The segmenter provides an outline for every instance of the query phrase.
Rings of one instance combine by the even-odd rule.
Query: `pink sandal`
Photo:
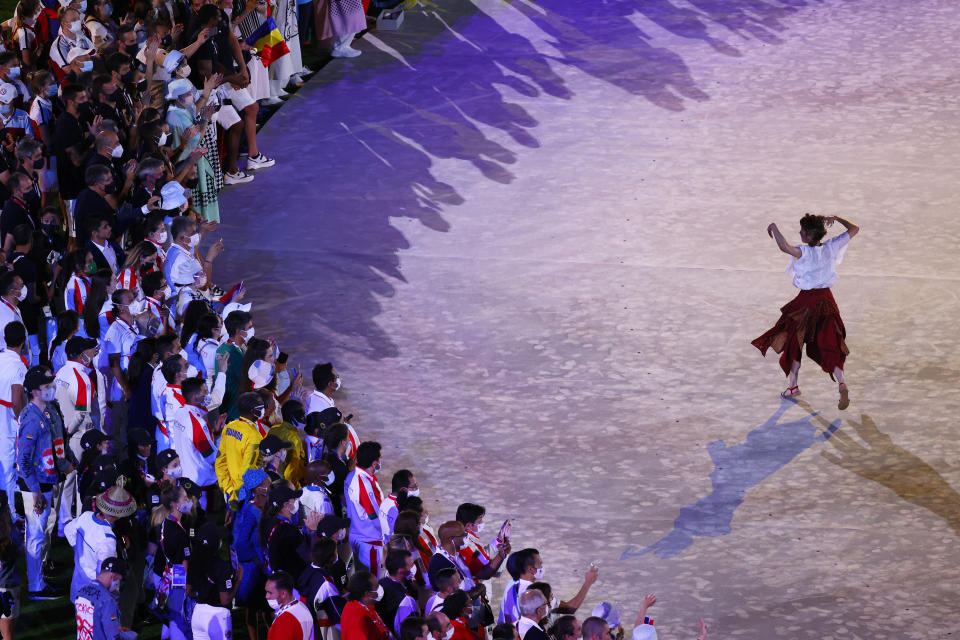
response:
[[[801,393],[798,386],[792,386],[794,387],[789,387],[780,394],[782,398],[786,398],[787,399],[795,397],[801,395]]]
[[[846,384],[841,383],[839,386],[839,394],[838,409],[843,410],[847,409],[849,405],[849,393]]]

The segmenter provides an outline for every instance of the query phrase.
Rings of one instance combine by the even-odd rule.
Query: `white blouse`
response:
[[[835,266],[842,262],[850,237],[847,231],[817,246],[810,246],[804,243],[798,246],[802,254],[800,258],[792,258],[786,272],[793,276],[793,285],[799,289],[806,290],[828,288],[834,284],[837,278]]]

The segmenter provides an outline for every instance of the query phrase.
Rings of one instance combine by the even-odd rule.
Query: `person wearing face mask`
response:
[[[135,176],[137,180],[130,194],[130,202],[133,208],[146,216],[159,209],[160,203],[159,190],[164,179],[166,166],[160,157],[148,155],[142,157],[136,168]],[[156,229],[156,223],[150,219],[151,228],[147,229],[145,241],[149,239],[150,233]],[[162,249],[165,245],[166,238],[164,237],[162,242],[151,242],[155,248]],[[165,225],[162,230],[165,234]],[[158,267],[162,269],[162,264]]]
[[[182,394],[181,385],[182,381],[188,377],[188,362],[177,353],[166,358],[161,366],[161,373],[166,383],[161,397],[162,421],[164,426],[162,439],[158,434],[158,446],[173,447],[172,422],[177,411],[185,405],[185,399]]]
[[[379,578],[383,557],[383,536],[379,516],[380,505],[383,500],[383,493],[379,485],[375,474],[381,469],[381,445],[373,441],[363,442],[358,448],[355,470],[349,473],[346,480],[345,496],[346,514],[351,522],[349,537],[355,561],[360,563]]]
[[[190,623],[185,614],[186,595],[189,587],[191,552],[190,536],[182,521],[184,516],[193,511],[193,503],[184,488],[171,483],[161,482],[159,504],[154,508],[151,516],[152,536],[146,552],[153,555],[153,578],[156,588],[155,607],[169,614],[169,621],[165,626],[164,636],[176,640],[185,640],[191,637]]]
[[[58,462],[66,457],[61,433],[55,441],[53,421],[48,404],[54,400],[54,377],[48,367],[37,365],[26,372],[22,386],[31,399],[20,415],[20,425],[17,437],[18,483],[26,516],[25,544],[26,548],[28,585],[31,599],[51,599],[63,595],[43,580],[42,562],[47,546],[46,532],[53,502],[53,491],[59,480]]]
[[[77,637],[93,640],[134,640],[138,634],[128,629],[122,629],[119,624],[120,614],[117,602],[117,595],[120,591],[121,581],[127,570],[125,563],[120,558],[112,557],[103,560],[96,578],[77,592],[74,602],[76,613]]]
[[[435,640],[451,640],[454,633],[454,628],[448,617],[441,611],[435,611],[426,615],[426,620],[430,636]]]
[[[209,405],[215,405],[217,400],[208,392],[205,380],[198,377],[191,377],[183,380],[180,386],[185,404],[175,412],[170,424],[173,445],[180,454],[183,467],[183,475],[197,484],[203,493],[200,504],[206,510],[213,508],[218,492],[214,464],[217,454],[217,445],[221,431],[226,419],[226,415],[221,415],[218,420],[212,422],[209,412]],[[224,375],[219,378],[220,388],[214,391],[222,397]]]
[[[463,561],[458,552],[465,546],[466,532],[462,524],[456,521],[448,521],[440,526],[438,531],[440,544],[435,554],[431,557],[428,568],[432,584],[439,570],[445,568],[454,568],[459,572],[463,580],[462,587],[465,591],[472,592],[476,589],[476,584],[469,569]]]
[[[324,444],[324,438],[327,427],[340,422],[342,415],[338,409],[331,408],[321,412],[306,414],[303,418],[304,423],[302,429],[304,444],[304,454],[307,463],[322,459],[325,453]]]
[[[38,23],[38,18],[41,14],[42,4],[37,0],[19,0],[14,13],[12,38],[15,46],[14,59],[8,72],[8,76],[13,75],[12,70],[13,65],[19,65],[21,59],[24,68],[34,68],[43,50],[43,44],[39,36],[41,27]],[[17,76],[21,75],[18,68]]]
[[[265,585],[265,594],[267,602],[276,614],[267,634],[267,640],[314,640],[314,622],[309,609],[305,604],[295,597],[294,580],[290,574],[281,571],[271,574],[268,578]],[[377,640],[371,636],[368,640]]]
[[[27,369],[27,362],[22,355],[26,338],[26,331],[20,322],[10,322],[5,326],[3,331],[7,345],[0,352],[0,445],[0,489],[6,491],[7,500],[13,514],[14,501],[17,481],[16,452],[18,429],[18,420],[24,408],[23,384]]]
[[[106,382],[102,373],[92,365],[99,351],[99,346],[96,340],[75,335],[67,341],[64,350],[68,360],[55,376],[57,402],[64,419],[64,428],[69,437],[67,443],[76,460],[82,457],[82,437],[90,429],[101,430],[102,417],[106,412]],[[67,474],[63,484],[58,526],[62,532],[64,526],[78,509],[74,499],[78,472],[73,471]]]
[[[340,636],[340,614],[345,603],[333,574],[333,568],[337,563],[337,543],[332,539],[320,537],[313,544],[311,551],[311,563],[296,580],[296,587],[301,597],[312,613],[323,640],[334,640]]]
[[[0,78],[3,82],[12,84],[16,87],[19,97],[15,104],[16,108],[22,108],[26,104],[30,97],[28,87],[24,84],[21,64],[15,51],[5,51],[0,54]]]
[[[462,523],[466,532],[466,544],[459,552],[461,557],[467,565],[474,577],[481,581],[488,580],[498,574],[502,564],[509,555],[511,549],[508,537],[505,532],[506,524],[486,547],[480,537],[485,525],[484,520],[485,510],[483,506],[471,503],[464,503],[459,506],[456,513],[456,520]],[[490,585],[486,582],[485,587],[490,591]]]
[[[242,485],[239,490],[237,499],[240,506],[232,523],[232,549],[236,556],[243,573],[237,595],[237,603],[246,608],[246,623],[250,638],[256,638],[256,611],[262,608],[262,595],[263,581],[266,574],[265,557],[260,543],[259,526],[263,512],[266,506],[270,488],[269,477],[261,469],[248,469],[243,475]]]
[[[295,487],[299,487],[303,484],[306,464],[306,455],[304,437],[301,432],[305,424],[305,417],[303,405],[299,400],[289,400],[281,406],[281,416],[283,421],[278,425],[271,427],[269,433],[279,438],[287,444],[286,458],[280,466],[279,472],[287,480],[293,483]]]
[[[174,294],[178,293],[178,285],[191,283],[194,275],[203,270],[208,282],[212,277],[212,264],[222,251],[222,243],[218,241],[209,248],[202,262],[198,257],[197,249],[201,238],[196,222],[188,216],[179,216],[174,219],[170,226],[170,236],[173,241],[167,253],[164,265],[165,276],[172,289]],[[168,209],[172,206],[186,207],[187,201],[180,186],[175,182],[167,182],[161,191],[163,208]],[[180,191],[178,195],[174,192],[178,187]]]
[[[68,56],[71,50],[78,49],[86,51],[94,51],[94,45],[82,30],[82,12],[70,6],[65,6],[59,10],[60,33],[52,42],[49,55],[57,81],[61,82],[67,72],[67,68],[70,63]]]
[[[189,567],[191,575],[188,582],[194,586],[193,598],[196,603],[191,619],[191,626],[194,640],[217,640],[231,636],[232,625],[230,608],[242,579],[243,570],[241,566],[235,570],[230,563],[222,559],[219,554],[222,537],[220,530],[211,522],[206,522],[198,528],[194,537],[191,556],[193,559]]]
[[[334,481],[334,474],[328,463],[323,460],[315,460],[307,465],[301,502],[305,513],[315,512],[319,513],[324,517],[336,515],[334,506],[328,486]]]
[[[25,136],[34,137],[33,127],[28,114],[15,105],[20,96],[15,85],[7,82],[1,82],[0,87],[0,124],[13,138],[14,142],[18,141]]]
[[[70,591],[70,601],[75,601],[79,591],[98,576],[103,562],[117,553],[117,539],[112,527],[119,519],[128,517],[136,512],[136,505],[131,495],[121,486],[114,486],[96,497],[94,510],[86,511],[65,526],[65,536],[67,541],[74,550],[74,568]]]
[[[108,219],[101,215],[89,217],[86,221],[86,228],[89,234],[89,239],[86,243],[86,247],[93,258],[98,269],[111,275],[111,285],[115,287],[115,279],[125,258],[125,254],[114,239],[113,227]],[[90,171],[102,170],[100,167],[92,167]]]
[[[341,388],[341,379],[339,374],[333,367],[332,363],[323,363],[315,365],[311,373],[315,389],[308,397],[306,401],[306,413],[320,412],[336,406],[332,397],[333,393]],[[353,427],[345,421],[349,434],[349,440],[346,454],[347,458],[353,458],[360,443],[360,439]],[[351,416],[347,416],[348,422]]]
[[[14,228],[23,224],[33,226],[30,212],[26,201],[27,195],[32,190],[32,184],[28,176],[21,173],[15,173],[7,179],[6,185],[11,195],[4,204],[0,216],[0,235],[3,239],[2,243],[3,251],[9,255],[14,245],[12,234]]]
[[[280,470],[288,454],[289,444],[275,435],[268,433],[263,439],[259,446],[259,450],[261,462],[261,468],[266,471],[273,481],[283,479]]]
[[[93,55],[96,50],[92,48],[72,47],[66,56],[67,66],[63,68],[65,74],[60,81],[62,85],[85,84],[86,76],[93,71]],[[88,113],[92,121],[93,110],[92,103],[87,105],[90,110]]]
[[[378,581],[383,591],[383,596],[375,605],[377,611],[383,620],[389,624],[393,632],[398,636],[402,622],[408,617],[420,613],[416,598],[418,594],[415,585],[410,579],[416,572],[415,560],[413,555],[410,551],[402,549],[392,549],[386,554],[385,569],[387,575]]]
[[[12,271],[9,271],[0,276],[0,327],[5,327],[12,322],[24,323],[24,318],[19,307],[21,302],[26,299],[29,291],[20,275]],[[28,345],[22,352],[29,362],[30,356]],[[4,348],[6,344],[5,339],[0,342],[0,348]]]
[[[512,554],[508,557],[506,567],[512,579],[507,584],[504,591],[498,619],[498,623],[506,622],[515,624],[520,618],[519,599],[534,581],[542,579],[543,573],[542,563],[538,550],[531,548],[526,548]]]
[[[65,203],[68,225],[68,233],[72,238],[77,234],[73,215],[76,197],[85,186],[84,179],[84,159],[93,142],[95,133],[90,130],[91,124],[83,114],[88,98],[84,87],[76,85],[70,85],[62,88],[62,99],[65,111],[57,117],[53,145],[56,152],[56,165],[60,194]]]
[[[440,611],[450,619],[453,630],[450,640],[481,640],[481,636],[471,630],[467,621],[472,617],[473,606],[465,591],[457,590],[448,596],[444,601]]]
[[[131,115],[126,110],[126,103],[122,88],[116,83],[111,75],[98,74],[94,77],[91,87],[91,100],[94,104],[93,109],[94,114],[102,117],[106,120],[111,120],[125,127],[132,123]],[[125,147],[120,146],[120,150],[116,152],[116,159],[121,159],[126,151]],[[125,135],[123,139],[130,139]]]
[[[347,603],[343,610],[341,620],[341,640],[389,640],[393,635],[376,610],[375,605],[383,596],[383,587],[379,585],[376,577],[366,570],[361,569],[354,573],[348,581],[348,592]]]
[[[259,394],[255,392],[248,392],[240,395],[237,404],[239,415],[237,419],[226,424],[222,434],[215,466],[219,486],[227,496],[231,503],[236,500],[238,491],[243,485],[243,475],[249,469],[257,467],[258,448],[262,438],[255,422],[264,415],[265,405]]]
[[[151,242],[157,250],[156,269],[164,274],[167,257],[166,245],[169,235],[161,214],[154,213],[146,220],[145,227],[145,240]],[[154,172],[154,176],[158,175]],[[161,164],[162,167],[162,162],[158,160]]]
[[[303,529],[295,521],[300,509],[299,499],[303,492],[291,489],[285,482],[280,481],[271,488],[267,504],[260,521],[260,544],[266,555],[269,572],[282,571],[298,576],[308,565],[311,540],[321,517],[319,513],[312,512],[302,521],[310,535],[305,535]]]
[[[228,362],[226,371],[227,379],[227,389],[222,406],[232,421],[239,415],[238,399],[240,391],[240,380],[243,373],[243,367],[246,341],[254,337],[255,331],[251,314],[246,311],[236,310],[230,312],[224,320],[224,330],[228,337],[225,343],[220,345],[217,350],[217,355],[227,354]]]
[[[543,593],[535,589],[529,588],[519,597],[519,609],[521,616],[517,624],[518,634],[522,640],[549,640],[549,637],[539,624],[540,620],[546,617],[549,608],[549,604]]]
[[[33,138],[25,137],[17,142],[16,149],[16,156],[19,166],[15,172],[26,176],[30,181],[30,186],[24,194],[24,201],[30,218],[24,222],[35,228],[42,201],[41,176],[45,161],[42,143]]]
[[[394,530],[394,524],[398,514],[398,496],[404,494],[410,497],[419,497],[419,486],[414,475],[410,470],[403,469],[394,473],[391,482],[391,493],[386,496],[380,504],[379,517],[384,543],[388,541]]]
[[[223,177],[217,152],[216,135],[216,124],[212,119],[217,106],[211,99],[211,94],[217,83],[216,76],[211,76],[204,84],[203,90],[197,98],[195,86],[186,77],[171,81],[167,88],[167,99],[170,103],[166,120],[170,127],[171,149],[182,148],[175,161],[183,162],[196,147],[204,147],[210,151],[197,159],[198,185],[192,190],[193,206],[206,221],[220,221],[218,197],[223,187]]]
[[[97,134],[94,141],[94,151],[86,160],[87,171],[93,166],[101,165],[109,170],[113,188],[106,190],[105,198],[109,204],[111,210],[115,211],[124,203],[133,187],[135,174],[131,166],[125,171],[122,159],[126,151],[118,134],[114,131],[104,130]],[[126,230],[128,223],[119,226],[118,220],[114,218],[110,221],[122,232]],[[94,91],[98,90],[95,84]]]
[[[113,12],[113,6],[110,0],[88,0],[88,9],[84,25],[87,29],[97,50],[101,50],[116,41],[118,26],[112,18]]]

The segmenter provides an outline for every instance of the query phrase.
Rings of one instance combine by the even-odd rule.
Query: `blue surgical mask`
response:
[[[16,66],[9,69],[8,74],[10,79],[19,79],[21,72],[20,66]]]
[[[81,71],[84,72],[88,72],[92,71],[93,67],[93,62],[91,61],[85,61],[81,63]]]
[[[81,4],[80,9],[79,8],[80,13],[85,13],[87,8],[87,0],[82,0]]]
[[[57,95],[58,93],[58,87],[56,84],[52,84],[47,88],[46,93],[47,97],[53,97]]]
[[[9,104],[0,104],[0,114],[7,115],[11,114],[13,110],[13,106]]]

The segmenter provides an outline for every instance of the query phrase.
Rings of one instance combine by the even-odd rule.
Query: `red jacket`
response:
[[[368,607],[357,601],[350,601],[345,606],[341,615],[341,640],[390,640],[390,634],[387,627],[373,607]]]

